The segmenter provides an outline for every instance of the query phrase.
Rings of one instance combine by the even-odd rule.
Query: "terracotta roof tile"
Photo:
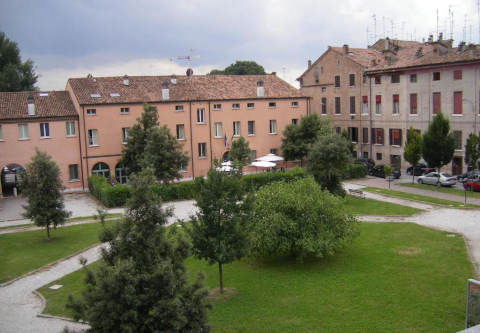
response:
[[[162,82],[169,81],[169,101],[212,100],[241,99],[252,99],[257,98],[257,81],[261,78],[265,90],[264,98],[280,98],[305,97],[300,91],[274,75],[196,75],[191,77],[181,76],[176,76],[177,84],[170,83],[170,76],[129,76],[129,86],[124,86],[122,77],[69,78],[68,82],[80,104],[100,104],[157,102],[162,101]],[[92,97],[92,94],[99,94],[101,97]],[[120,96],[113,97],[111,93],[116,93]]]
[[[77,117],[77,113],[70,98],[69,93],[65,91],[38,92],[34,91],[26,91],[24,92],[0,92],[0,120],[19,119],[53,118],[56,117]],[[31,94],[33,97],[35,108],[35,116],[29,116],[27,112],[27,99]]]
[[[359,64],[364,67],[367,67],[371,65],[372,60],[381,61],[383,57],[383,54],[377,50],[373,49],[351,48],[349,48],[349,52],[346,56],[355,62]],[[333,50],[340,53],[345,54],[343,47],[332,47],[332,51]]]

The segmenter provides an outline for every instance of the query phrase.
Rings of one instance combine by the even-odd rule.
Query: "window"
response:
[[[362,143],[367,144],[368,144],[369,140],[368,139],[368,128],[362,128]]]
[[[298,119],[294,119],[296,118],[292,119],[291,123],[294,125],[297,125],[298,123]]]
[[[348,135],[352,142],[357,143],[358,141],[358,128],[356,127],[349,127],[348,130]]]
[[[176,136],[177,140],[185,140],[184,124],[177,124],[176,127]]]
[[[251,161],[255,161],[257,154],[256,155],[256,150],[251,150],[250,153],[250,159]]]
[[[50,137],[49,132],[49,123],[40,123],[40,137],[42,138],[46,138]]]
[[[441,112],[441,93],[439,92],[435,92],[432,94],[433,104],[433,113],[436,114],[440,112]]]
[[[382,159],[382,153],[376,153],[376,159],[377,161],[381,161]]]
[[[400,75],[398,74],[395,74],[391,75],[391,83],[400,83]]]
[[[381,114],[381,95],[376,95],[376,99],[375,112],[377,115]]]
[[[255,122],[253,121],[248,121],[248,135],[251,136],[255,135]]]
[[[326,87],[322,87],[321,90],[321,92],[326,92]]]
[[[362,96],[362,113],[364,114],[368,114],[368,97],[366,96]]]
[[[356,110],[355,112],[355,96],[350,96],[350,114],[355,114]]]
[[[198,157],[203,158],[201,157],[206,157],[206,143],[198,143]]]
[[[95,175],[99,175],[104,177],[110,180],[110,171],[109,167],[106,163],[102,162],[99,162],[94,165],[92,169],[92,173]]]
[[[216,122],[214,125],[214,137],[217,138],[222,138],[222,123],[220,122]]]
[[[410,83],[417,83],[417,74],[410,74]]]
[[[368,158],[369,155],[368,152],[363,152],[362,155],[363,158]]]
[[[392,111],[394,115],[398,115],[399,113],[399,96],[398,94],[394,94],[393,97],[393,107]]]
[[[128,133],[128,128],[122,128],[122,143],[125,144],[126,144],[129,136]]]
[[[128,107],[124,107],[120,108],[120,114],[129,114],[130,111]]]
[[[335,114],[341,114],[341,102],[340,97],[335,97]]]
[[[0,123],[0,141],[3,141],[3,137],[2,126]]]
[[[184,111],[184,106],[182,105],[176,105],[175,107],[175,111],[178,112],[180,112]]]
[[[294,108],[298,107],[298,101],[292,101],[291,103],[291,107],[295,107]]]
[[[126,184],[128,181],[128,168],[125,167],[122,163],[118,163],[115,168],[115,178],[118,183],[122,184]]]
[[[271,154],[275,154],[276,156],[277,152],[277,149],[275,148],[271,148],[270,151]]]
[[[276,120],[270,120],[269,123],[269,134],[276,134]]]
[[[462,131],[453,131],[454,136],[455,140],[455,149],[457,150],[461,150],[462,148]]]
[[[18,127],[18,139],[21,140],[25,140],[29,139],[28,128],[28,124],[19,124]]]
[[[240,109],[240,104],[238,103],[233,103],[232,105],[232,109]]]
[[[199,108],[198,110],[197,108],[197,123],[202,124],[200,123],[204,123],[204,110],[203,108]]]
[[[69,165],[69,181],[75,181],[79,179],[78,174],[78,165],[76,164],[73,164]]]
[[[335,87],[340,87],[340,75],[339,77],[338,75],[334,77],[335,85]]]
[[[455,70],[453,73],[453,79],[456,80],[462,80],[462,70]]]
[[[275,108],[276,106],[276,102],[269,102],[269,108]]]
[[[341,134],[341,127],[335,127],[335,133],[337,134]]]
[[[350,87],[356,86],[355,85],[355,74],[349,74],[349,83]]]
[[[213,106],[213,110],[216,111],[221,110],[221,106],[223,105],[219,104],[214,104]]]
[[[91,115],[90,116],[96,115],[96,109],[87,109],[87,115]]]
[[[395,146],[401,146],[402,144],[402,130],[400,129],[390,129],[389,132],[389,141],[390,145]]]
[[[372,144],[379,144],[383,145],[384,143],[384,132],[383,128],[372,128],[371,133],[371,138]]]
[[[463,95],[462,91],[457,91],[455,92],[454,93],[454,114],[461,115],[463,111],[462,108],[462,101]]]
[[[98,142],[97,129],[90,129],[88,130],[89,146],[97,146],[98,144]]]
[[[240,136],[240,121],[234,121],[233,124],[233,136]]]
[[[440,72],[433,72],[433,81],[439,81],[441,76],[440,77]]]
[[[247,103],[247,108],[249,109],[253,109],[255,105],[254,103]]]
[[[321,100],[321,113],[323,114],[327,114],[327,98],[323,97]]]
[[[75,136],[75,122],[71,121],[67,121],[66,124],[66,135],[69,136]]]
[[[410,94],[410,114],[417,114],[417,95],[415,92],[414,94]]]
[[[92,93],[89,95],[93,98],[99,98],[102,96],[98,93]]]
[[[381,84],[381,76],[375,76],[374,81],[375,84]]]

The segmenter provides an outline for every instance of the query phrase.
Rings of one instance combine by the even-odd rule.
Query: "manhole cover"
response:
[[[63,285],[53,285],[49,287],[49,289],[56,290],[60,289],[62,286]]]

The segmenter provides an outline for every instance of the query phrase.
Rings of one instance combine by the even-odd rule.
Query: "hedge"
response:
[[[351,179],[362,178],[366,176],[367,174],[367,169],[365,165],[359,164],[350,164],[347,168],[345,176],[344,180],[345,179]]]

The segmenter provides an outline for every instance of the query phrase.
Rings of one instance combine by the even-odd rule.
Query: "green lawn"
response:
[[[408,183],[398,183],[397,185],[414,188],[431,191],[436,192],[444,193],[464,197],[465,193],[465,190],[456,188],[445,187],[430,185],[422,184],[414,183],[416,184]],[[480,198],[480,192],[467,191],[467,199],[468,197],[475,198]]]
[[[404,199],[417,201],[434,204],[453,207],[458,208],[480,208],[480,205],[470,204],[465,205],[461,202],[448,200],[432,197],[405,192],[373,187],[366,187],[361,190],[365,191]]]
[[[465,281],[473,276],[473,268],[468,259],[463,238],[457,235],[451,237],[446,233],[411,224],[396,223],[384,224],[360,224],[361,233],[351,245],[335,256],[320,260],[313,260],[300,264],[290,260],[261,261],[252,259],[247,259],[224,266],[224,277],[226,287],[235,289],[238,293],[228,300],[214,302],[209,318],[214,332],[455,332],[463,329],[465,305]],[[79,294],[84,273],[82,269],[53,283],[64,285],[56,292],[45,288],[39,289],[47,300],[46,312],[57,315],[70,316],[63,306],[70,293]],[[203,261],[189,259],[186,263],[191,276],[198,271],[206,272],[208,286],[213,287],[218,285],[216,266],[210,266]]]
[[[100,223],[93,223],[78,225],[61,227],[55,230],[51,230],[51,240],[47,242],[45,229],[33,231],[4,234],[0,235],[0,251],[1,255],[0,266],[0,283],[7,281],[69,255],[99,242],[98,235],[102,227]]]
[[[371,199],[363,199],[348,195],[345,198],[345,203],[343,206],[348,212],[357,215],[368,215],[383,216],[387,215],[392,216],[410,216],[417,213],[422,211],[422,210],[401,205],[397,204],[379,201]]]

